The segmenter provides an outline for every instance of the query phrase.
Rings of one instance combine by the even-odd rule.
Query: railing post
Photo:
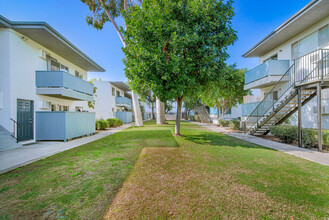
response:
[[[321,79],[322,81],[324,76],[323,75],[324,68],[323,61],[324,63],[323,49],[321,49],[321,63],[322,61],[321,68]]]

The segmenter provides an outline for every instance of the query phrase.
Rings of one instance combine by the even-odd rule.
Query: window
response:
[[[66,66],[62,64],[60,64],[60,70],[63,71],[69,72],[69,68]]]
[[[316,50],[318,45],[318,39],[317,32],[315,32],[310,35],[304,38],[298,42],[298,57],[300,57],[309,53]]]
[[[321,48],[325,47],[329,45],[329,29],[327,24],[326,26],[325,26],[320,29],[319,28],[318,35],[318,47]]]
[[[57,105],[53,104],[51,106],[51,111],[56,111],[56,106]]]
[[[118,91],[116,91],[116,96],[119,97],[120,97],[120,92]]]
[[[59,62],[55,59],[48,55],[46,57],[47,66],[47,70],[50,71],[58,71],[60,70],[60,66]]]
[[[69,111],[69,106],[61,106],[64,108],[61,110],[65,111]]]
[[[278,60],[278,54],[274,54],[276,55],[273,55],[267,59],[262,62],[265,62],[269,60]]]
[[[83,108],[78,106],[76,106],[75,109],[76,112],[82,112],[83,110]]]
[[[76,70],[75,71],[75,76],[81,79],[83,79],[83,75],[81,74]]]
[[[112,112],[115,112],[115,108],[112,108]]]
[[[298,59],[298,42],[296,42],[292,44],[291,48],[292,60],[296,59],[297,57]]]
[[[115,88],[112,88],[112,96],[115,96]]]

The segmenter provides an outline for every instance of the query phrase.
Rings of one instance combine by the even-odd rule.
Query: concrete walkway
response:
[[[239,132],[231,132],[233,131],[222,127],[217,127],[216,125],[204,124],[206,123],[191,122],[200,125],[209,129],[213,131],[218,132],[237,138],[256,144],[269,148],[271,148],[279,151],[305,159],[311,161],[324,165],[329,166],[329,153],[323,153],[309,149],[296,147],[291,145],[277,142],[246,134]]]
[[[131,124],[126,124],[120,127],[115,128],[111,128],[110,130],[103,131],[91,136],[76,139],[71,141],[65,142],[40,142],[33,144],[10,150],[0,152],[0,173],[3,173],[19,167],[50,156],[66,150],[74,148],[88,143],[105,137],[120,131],[129,127],[133,125],[133,123],[129,123]]]

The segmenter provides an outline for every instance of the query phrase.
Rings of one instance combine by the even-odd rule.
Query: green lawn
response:
[[[56,155],[15,170],[0,176],[0,219],[18,219],[53,218],[100,219],[106,212],[106,218],[115,219],[140,218],[171,218],[176,219],[199,218],[262,218],[266,219],[289,218],[329,218],[329,167],[321,165],[207,130],[199,126],[185,122],[181,123],[183,137],[173,137],[174,123],[160,127],[153,122],[147,122],[143,128],[131,128],[94,142]]]

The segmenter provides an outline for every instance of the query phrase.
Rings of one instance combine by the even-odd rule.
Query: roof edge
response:
[[[316,4],[322,0],[313,0],[310,2],[296,13],[282,24],[273,31],[260,41],[254,46],[242,55],[242,57],[247,58],[248,55],[252,52],[258,47],[277,33],[283,29],[290,23],[309,9],[313,7]]]
[[[15,29],[16,28],[42,28],[46,30],[55,37],[59,39],[60,40],[77,53],[101,72],[104,72],[105,70],[93,60],[83,52],[61,34],[57,31],[51,26],[47,23],[46,22],[34,21],[12,21],[0,15],[0,23],[4,24],[7,28]]]

